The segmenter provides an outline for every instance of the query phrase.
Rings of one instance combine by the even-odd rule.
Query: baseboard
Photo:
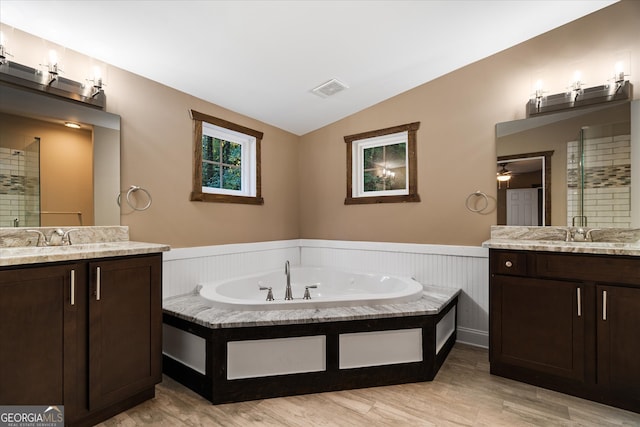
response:
[[[458,342],[478,347],[488,348],[489,342],[489,336],[487,331],[484,331],[461,327],[457,327],[457,342]]]

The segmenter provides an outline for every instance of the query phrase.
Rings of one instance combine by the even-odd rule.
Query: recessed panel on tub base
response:
[[[227,343],[227,379],[251,378],[290,374],[325,371],[326,365],[326,336],[311,336],[309,337],[302,337],[256,340],[235,341]]]
[[[293,395],[415,382],[432,380],[456,341],[456,297],[436,314],[317,323],[221,328],[211,328],[165,313],[163,319],[166,324],[199,337],[206,343],[204,353],[201,345],[190,347],[201,353],[199,357],[188,357],[177,352],[165,351],[163,362],[164,372],[216,404]],[[200,364],[204,356],[205,372],[201,372]]]
[[[339,334],[339,368],[344,369],[414,362],[423,361],[422,346],[422,328],[413,329]]]
[[[163,324],[163,353],[202,374],[206,374],[206,340],[198,336],[166,324]]]

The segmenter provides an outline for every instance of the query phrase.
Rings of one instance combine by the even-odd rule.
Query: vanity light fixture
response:
[[[540,82],[540,86],[536,84],[535,92],[531,95],[526,108],[528,117],[555,112],[562,111],[615,101],[623,101],[631,99],[631,85],[629,81],[625,79],[626,75],[622,69],[623,65],[617,65],[615,75],[607,84],[591,87],[585,87],[585,83],[581,71],[574,71],[573,78],[565,92],[551,95],[545,95]]]
[[[7,42],[6,37],[3,32],[0,31],[0,65],[4,65],[7,61],[7,56],[11,56],[8,51],[7,46]]]
[[[624,61],[617,61],[614,67],[614,75],[612,79],[615,84],[615,88],[616,92],[621,89],[625,82],[625,77],[630,76],[627,74],[625,74],[624,67]]]
[[[536,103],[537,108],[539,109],[543,98],[546,91],[543,90],[543,81],[539,79],[536,83],[534,87],[534,92],[533,96],[535,97]]]
[[[103,88],[103,82],[102,75],[100,67],[96,66],[93,69],[93,77],[86,80],[92,83],[92,92],[89,98],[94,98],[102,92]]]
[[[49,59],[47,65],[49,76],[49,80],[47,84],[50,85],[56,81],[60,72],[63,72],[58,66],[58,56],[55,50],[51,49],[49,52]]]
[[[582,88],[584,84],[582,80],[582,75],[581,71],[577,70],[576,69],[573,76],[573,80],[569,88],[572,91],[574,102],[577,101],[579,96],[583,94],[583,90]]]
[[[74,129],[80,129],[81,127],[81,125],[77,123],[73,122],[65,122],[65,126]]]
[[[104,84],[100,76],[94,77],[93,84],[89,85],[59,76],[63,71],[60,67],[58,55],[52,48],[48,53],[47,64],[40,64],[46,71],[7,60],[9,55],[6,48],[6,40],[3,36],[0,40],[0,84],[4,84],[33,90],[80,103],[101,109],[105,109],[106,99],[103,88]]]

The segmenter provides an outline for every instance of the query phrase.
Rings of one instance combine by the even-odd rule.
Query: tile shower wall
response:
[[[488,250],[480,247],[363,242],[312,240],[291,240],[191,248],[175,249],[163,254],[163,297],[168,297],[193,292],[198,283],[237,277],[270,270],[282,269],[285,261],[289,260],[294,264],[325,266],[357,271],[403,275],[413,277],[421,283],[445,287],[462,289],[458,309],[458,341],[488,347]],[[283,270],[283,285],[285,280]]]
[[[588,227],[619,227],[626,228],[631,227],[630,206],[631,155],[630,134],[584,140],[584,147],[584,214],[588,218]],[[573,217],[580,215],[579,206],[580,200],[578,164],[578,141],[572,141],[567,143],[567,184],[567,224],[572,224]]]
[[[23,150],[0,147],[0,226],[4,227],[23,226],[39,226],[39,203],[40,199],[39,192],[39,151]]]

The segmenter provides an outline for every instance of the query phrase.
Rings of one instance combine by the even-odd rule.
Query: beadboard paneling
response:
[[[257,273],[282,267],[284,276],[284,263],[288,260],[295,265],[300,264],[299,240],[224,245],[191,248],[175,249],[165,253],[163,261],[163,298],[192,292],[199,283],[220,280]]]
[[[412,277],[421,283],[451,288],[462,288],[462,293],[459,299],[458,314],[458,341],[488,347],[488,249],[477,247],[438,245],[427,245],[369,242],[352,242],[309,240],[301,240],[301,264],[308,265],[329,266],[359,272],[385,273]]]
[[[176,249],[164,254],[163,282],[163,297],[168,297],[192,292],[198,283],[225,279],[281,268],[287,259],[293,264],[323,266],[359,272],[385,273],[412,277],[423,284],[462,289],[458,307],[458,341],[488,347],[488,250],[478,247],[439,245],[402,244],[396,243],[311,240],[295,240]]]

